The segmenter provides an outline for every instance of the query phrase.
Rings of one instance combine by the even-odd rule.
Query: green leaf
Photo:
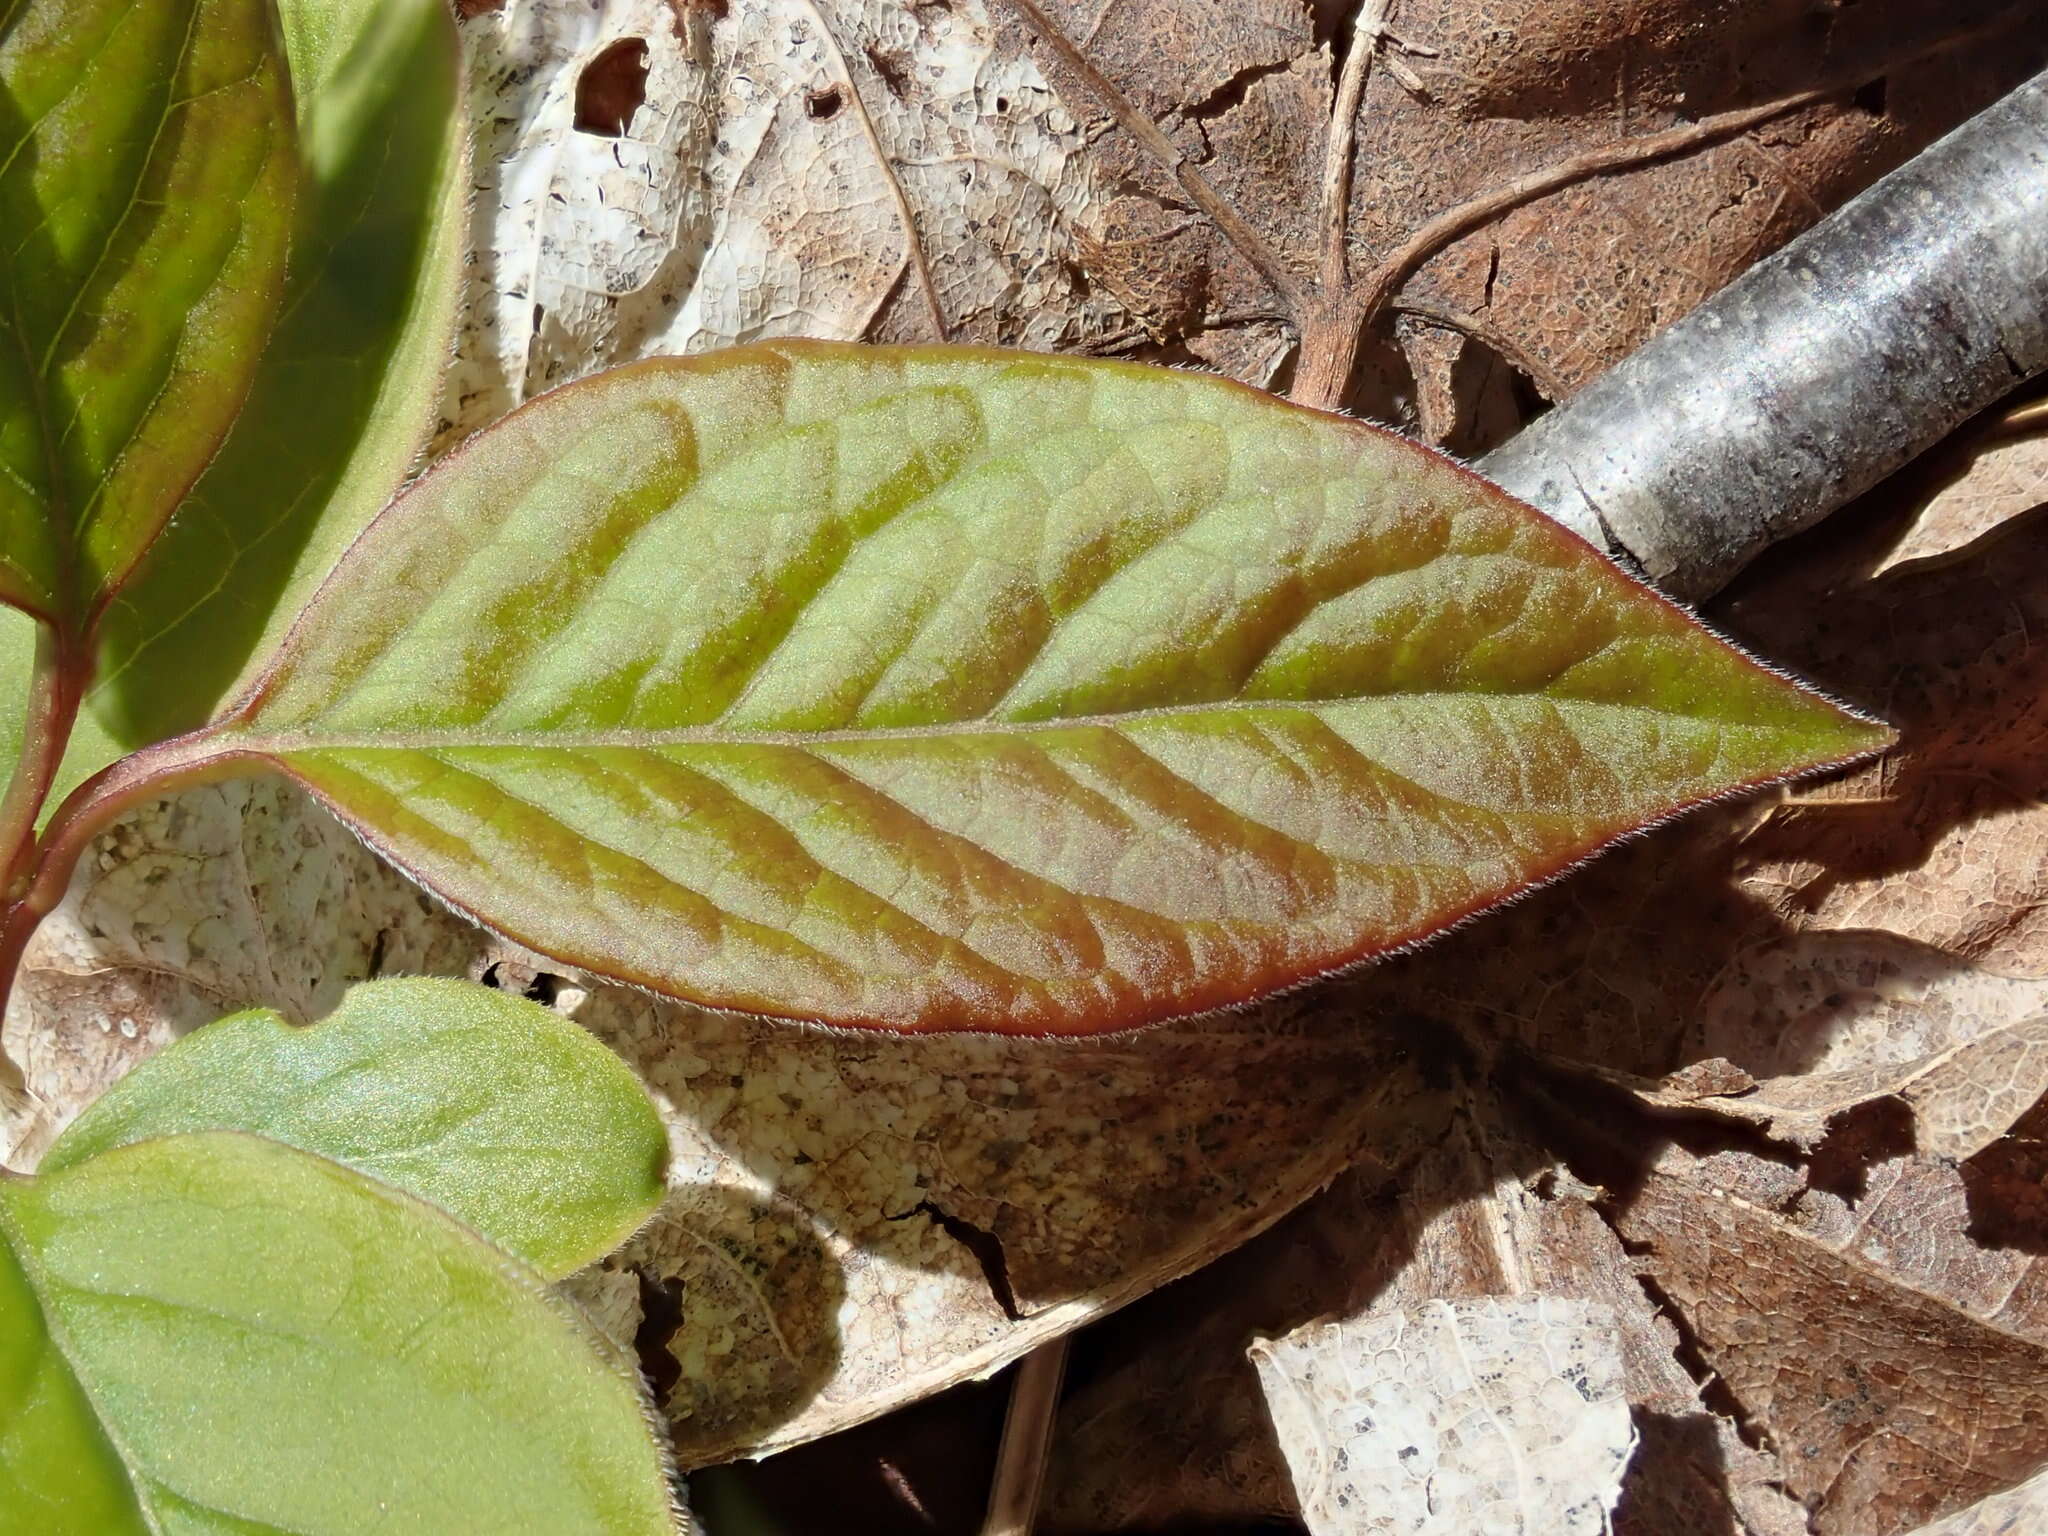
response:
[[[299,116],[304,183],[298,195],[288,300],[248,401],[226,442],[132,579],[111,602],[101,624],[97,686],[87,695],[50,803],[125,753],[192,728],[213,713],[250,659],[272,646],[339,555],[389,498],[429,432],[456,311],[466,156],[455,29],[443,0],[286,0],[281,9]],[[0,609],[0,702],[23,694],[34,651],[33,625]],[[0,706],[0,763],[17,756],[20,708]]]
[[[715,1006],[881,1027],[1088,1033],[1234,1003],[1423,938],[1687,804],[1878,748],[1888,733],[1769,673],[1543,518],[1451,463],[1391,434],[1191,373],[1013,354],[786,343],[618,369],[518,411],[413,488],[355,545],[254,692],[204,737],[167,748],[135,775],[220,773],[249,758],[281,766],[410,874],[493,926],[574,964]]]
[[[0,1186],[1,1360],[33,1365],[34,1375],[9,1374],[0,1423],[29,1427],[33,1443],[9,1439],[0,1477],[28,1477],[54,1500],[17,1525],[17,1487],[0,1485],[0,1527],[47,1536],[100,1536],[109,1531],[357,1536],[368,1529],[460,1534],[674,1532],[664,1465],[633,1368],[580,1323],[534,1274],[477,1239],[440,1211],[332,1162],[253,1136],[213,1133],[136,1142],[59,1173]]]
[[[299,201],[287,305],[243,415],[140,574],[109,609],[100,659],[101,683],[88,707],[128,750],[191,729],[214,712],[250,658],[280,636],[342,552],[391,497],[433,426],[442,368],[449,354],[459,292],[466,149],[455,27],[445,0],[287,0],[282,9],[299,109],[307,179]],[[72,782],[98,766],[74,763]]]
[[[70,1531],[102,1536],[144,1536],[148,1529],[129,1494],[119,1458],[51,1332],[27,1277],[10,1247],[0,1242],[0,1427],[0,1536],[62,1536]]]
[[[266,0],[15,0],[0,13],[0,231],[0,445],[0,598],[76,636],[86,633],[107,596],[126,578],[217,447],[243,401],[283,292],[296,162],[287,90]]]
[[[662,1197],[668,1148],[661,1119],[631,1071],[587,1032],[537,1004],[465,981],[411,978],[361,983],[321,1023],[300,1027],[265,1009],[236,1014],[193,1033],[142,1063],[81,1114],[50,1149],[42,1171],[63,1170],[116,1146],[164,1135],[215,1129],[247,1131],[325,1156],[433,1203],[554,1279],[611,1251],[650,1217]]]

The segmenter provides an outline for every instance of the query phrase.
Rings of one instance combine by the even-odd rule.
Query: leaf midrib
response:
[[[643,729],[523,729],[459,728],[321,731],[317,727],[270,731],[224,723],[209,734],[223,748],[266,755],[329,750],[435,750],[473,748],[560,750],[617,748],[647,750],[689,746],[777,746],[801,748],[881,740],[939,740],[961,736],[1011,736],[1080,729],[1119,730],[1138,723],[1226,714],[1261,715],[1318,715],[1328,710],[1379,703],[1428,707],[1447,701],[1484,705],[1500,701],[1545,702],[1560,708],[1675,720],[1706,729],[1771,729],[1741,721],[1706,717],[1682,709],[1553,695],[1542,691],[1419,690],[1342,696],[1317,700],[1225,700],[1029,720],[978,718],[916,726],[866,726],[794,730],[713,725]]]

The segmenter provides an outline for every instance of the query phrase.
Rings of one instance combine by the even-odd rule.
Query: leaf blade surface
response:
[[[535,1277],[428,1206],[331,1162],[260,1138],[218,1132],[138,1142],[4,1192],[0,1228],[100,1419],[116,1432],[132,1479],[131,1507],[154,1529],[239,1536],[255,1531],[349,1534],[379,1523],[393,1530],[673,1532],[661,1457],[646,1430],[635,1372],[570,1316]]]
[[[663,1195],[668,1146],[659,1116],[631,1072],[587,1032],[539,1005],[465,981],[406,977],[360,984],[323,1021],[301,1027],[266,1009],[232,1015],[184,1037],[142,1063],[85,1110],[51,1147],[40,1168],[57,1172],[118,1146],[154,1137],[208,1130],[245,1130],[336,1161],[441,1208],[555,1280],[612,1250],[650,1216]]]
[[[0,223],[11,232],[0,263],[0,600],[79,633],[134,567],[235,419],[281,299],[296,165],[287,88],[267,8],[258,0],[33,0],[10,10],[0,40]]]
[[[1417,940],[1688,804],[1878,747],[1885,734],[1745,658],[1533,512],[1403,439],[1221,382],[1152,369],[1005,354],[781,344],[621,369],[517,412],[407,494],[352,551],[256,690],[198,752],[268,758],[308,785],[381,850],[461,908],[569,962],[715,1006],[884,1027],[1093,1032],[1229,1004]]]

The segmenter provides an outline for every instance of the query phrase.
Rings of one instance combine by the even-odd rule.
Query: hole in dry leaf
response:
[[[1886,77],[1879,77],[1856,89],[1852,94],[1851,100],[1858,109],[1874,117],[1884,117],[1887,113],[1887,91],[1888,83]]]
[[[829,121],[840,111],[843,101],[841,90],[836,85],[811,93],[806,100],[806,113],[813,121]]]
[[[1826,1137],[1813,1153],[1807,1172],[1807,1185],[1854,1205],[1867,1190],[1871,1168],[1882,1162],[1913,1152],[1916,1142],[1915,1121],[1910,1107],[1899,1098],[1887,1096],[1847,1109],[1829,1121]]]
[[[605,48],[581,71],[576,84],[574,128],[598,136],[618,137],[624,134],[635,112],[645,103],[650,50],[644,38],[619,39]]]
[[[901,1221],[922,1215],[969,1251],[980,1267],[993,1297],[1009,1319],[1021,1319],[1007,1270],[1007,1260],[1000,1241],[994,1233],[945,1211],[930,1200],[924,1200],[907,1211],[887,1218],[892,1221]]]
[[[890,53],[870,45],[864,49],[868,61],[891,95],[901,99],[907,95],[911,74],[911,62],[904,56]]]
[[[682,1374],[682,1365],[669,1346],[683,1323],[682,1285],[677,1280],[651,1275],[646,1268],[635,1266],[631,1272],[637,1280],[642,1317],[632,1342],[655,1405],[663,1406]]]

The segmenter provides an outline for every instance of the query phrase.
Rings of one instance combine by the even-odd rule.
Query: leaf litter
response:
[[[2048,1128],[2024,1114],[2036,1050],[1979,1077],[1947,1070],[2035,1027],[2043,973],[2041,567],[2025,457],[1992,455],[2004,476],[1882,558],[1833,526],[1786,553],[1723,610],[1743,638],[1907,727],[1903,750],[1850,780],[1692,819],[1430,951],[1244,1018],[1237,1033],[1033,1049],[1015,1042],[860,1040],[752,1025],[568,984],[559,1001],[642,1064],[667,1099],[679,1170],[664,1217],[574,1291],[664,1378],[687,1459],[793,1443],[975,1373],[1215,1255],[1329,1185],[1268,1235],[1120,1319],[1066,1408],[1054,1517],[1066,1529],[1296,1510],[1244,1345],[1326,1314],[1380,1318],[1444,1298],[1565,1298],[1612,1311],[1637,1438],[1616,1517],[1619,1530],[1988,1529],[2004,1482],[2048,1459],[2031,1371],[2048,1329],[2040,1268]],[[620,360],[771,335],[971,339],[1189,361],[1284,386],[1294,347],[1259,276],[1002,6],[615,3],[464,8],[480,146],[468,318],[443,417],[444,445],[542,388]],[[1405,320],[1359,372],[1351,404],[1413,420],[1470,449],[1509,429],[1537,392],[1565,392],[2033,65],[2009,37],[1870,76],[1876,86],[1655,169],[1586,182],[1449,247],[1414,286],[1441,321]],[[229,784],[185,793],[111,831],[38,942],[9,1033],[41,1098],[9,1128],[23,1156],[152,1044],[244,1001],[312,1016],[350,979],[378,971],[545,976],[429,905],[288,789]],[[1367,82],[1351,243],[1375,250],[1499,176],[1688,115],[1870,69],[1939,28],[1969,26],[1998,7],[1749,5],[1711,19],[1662,2],[1410,4],[1398,33],[1432,50]],[[1137,101],[1303,272],[1342,16],[1185,3],[1053,12],[1113,84]],[[1610,1188],[1554,1117],[1634,1103],[1641,1139]],[[582,71],[635,37],[645,44],[644,99],[613,89],[607,133],[574,128]],[[1790,1258],[1814,1279],[1761,1324],[1719,1285]],[[1972,1406],[1949,1365],[1900,1351],[1915,1326],[1954,1343],[1986,1385]],[[1886,1382],[1827,1375],[1856,1363],[1820,1346],[1860,1307],[1859,1339]],[[1952,1086],[1963,1129],[1944,1133],[1912,1090],[1932,1077]],[[1534,1075],[1554,1086],[1536,1131],[1505,1103]],[[1762,1027],[1741,1011],[1765,977],[1791,988]],[[1676,1131],[1729,1145],[1655,1152]],[[1997,1442],[1959,1478],[1952,1450]]]

